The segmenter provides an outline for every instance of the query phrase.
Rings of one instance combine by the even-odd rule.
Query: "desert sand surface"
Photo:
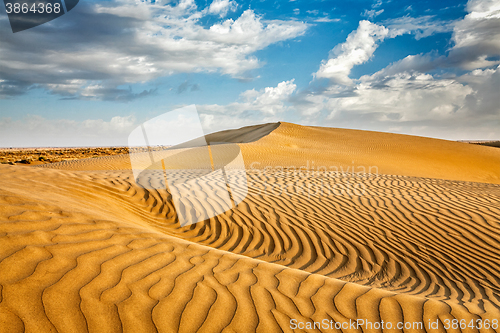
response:
[[[135,183],[128,155],[97,157],[29,167],[0,165],[0,332],[309,332],[497,332],[500,315],[500,149],[435,139],[375,132],[300,126],[287,123],[242,129],[240,139],[236,130],[215,134],[216,140],[239,144],[247,169],[248,195],[232,210],[201,222],[181,227],[168,189],[145,189]],[[353,321],[393,324],[393,329],[348,325]],[[326,320],[332,327],[307,328],[313,323]],[[410,326],[400,330],[394,326],[401,322]],[[291,323],[302,323],[303,329],[295,329]]]
[[[247,170],[262,170],[267,167],[276,170],[289,169],[362,174],[366,173],[431,178],[500,184],[500,151],[491,147],[438,139],[397,134],[345,129],[301,126],[289,123],[281,122],[278,127],[272,124],[250,127],[256,131],[250,134],[247,128],[242,128],[240,137],[237,130],[233,130],[212,134],[207,135],[207,141],[238,143],[242,151]],[[110,157],[106,156],[95,159],[69,160],[54,164],[46,164],[45,167],[69,170],[122,170],[131,168],[129,155],[123,154]]]

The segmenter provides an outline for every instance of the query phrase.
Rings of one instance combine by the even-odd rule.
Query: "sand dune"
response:
[[[310,168],[327,167],[327,171],[367,172],[371,169],[372,173],[480,182],[500,184],[500,151],[492,147],[480,146],[445,140],[388,133],[343,129],[300,126],[288,123],[281,123],[280,127],[267,136],[252,144],[241,144],[246,161],[249,165],[256,160],[262,166],[305,166]]]
[[[166,189],[144,189],[136,184],[124,156],[112,156],[33,167],[1,166],[0,203],[0,332],[196,332],[292,332],[291,319],[301,323],[329,321],[342,324],[359,319],[372,322],[421,323],[427,326],[406,328],[407,332],[440,331],[459,331],[443,328],[447,320],[500,320],[500,197],[498,149],[430,139],[371,132],[313,128],[281,123],[276,129],[252,142],[240,144],[247,165],[258,161],[261,168],[247,171],[248,195],[236,208],[208,220],[185,227],[179,225],[171,196]],[[352,158],[368,165],[378,160],[379,174],[362,174],[326,171],[283,172],[277,165],[296,166],[308,160],[327,165],[352,165]],[[343,327],[337,332],[375,332],[381,329]],[[437,320],[440,327],[434,330],[426,325]],[[337,329],[323,328],[304,330],[329,332]],[[463,332],[477,332],[477,328],[465,327]],[[465,157],[462,168],[453,163]]]
[[[343,173],[368,173],[431,178],[500,184],[500,150],[490,147],[437,139],[388,133],[332,128],[310,127],[281,122],[273,131],[276,124],[261,125],[242,128],[240,132],[233,130],[207,135],[207,141],[240,143],[247,169],[264,169],[265,167],[300,168],[304,170],[316,170],[337,171]],[[45,167],[71,170],[122,170],[131,168],[128,155],[117,155],[112,157],[102,157],[93,159],[70,161],[44,165]]]

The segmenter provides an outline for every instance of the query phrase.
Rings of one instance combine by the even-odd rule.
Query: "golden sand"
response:
[[[455,319],[470,323],[500,320],[500,149],[426,138],[374,132],[306,127],[281,122],[278,127],[243,129],[244,140],[234,130],[218,136],[216,141],[243,142],[240,146],[248,169],[248,196],[235,209],[205,221],[184,227],[179,225],[170,195],[166,190],[147,190],[135,184],[127,155],[92,158],[33,167],[0,166],[0,332],[258,332],[293,332],[291,323],[329,322],[342,324],[361,319],[375,323],[423,323],[423,329],[417,325],[403,332],[445,331],[456,332],[460,329],[444,329],[445,322]],[[382,332],[378,329],[343,327],[338,332]],[[308,166],[310,172],[284,172],[281,168]],[[377,173],[360,173],[360,166],[377,166]],[[318,170],[318,166],[337,166],[338,170]],[[429,329],[428,322],[440,324],[437,330]],[[476,328],[465,327],[462,332],[479,332]],[[499,331],[482,328],[480,332]],[[337,330],[317,329],[328,333]],[[346,170],[354,165],[354,173]]]

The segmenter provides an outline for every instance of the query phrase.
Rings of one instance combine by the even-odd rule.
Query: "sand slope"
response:
[[[241,145],[247,164],[256,161],[261,162],[261,166],[293,166],[297,168],[304,166],[314,167],[326,166],[328,171],[368,172],[381,174],[396,175],[492,183],[500,184],[500,150],[490,147],[473,145],[465,143],[406,135],[356,130],[302,126],[283,122],[280,126],[269,135],[254,143]]]
[[[275,124],[268,124],[246,127],[239,130],[224,131],[208,135],[206,141],[240,143],[247,169],[262,169],[269,166],[287,168],[292,167],[298,169],[336,171],[343,173],[369,173],[420,177],[500,184],[500,150],[485,146],[474,145],[466,143],[429,138],[396,134],[345,129],[303,126],[282,122]],[[130,169],[130,162],[127,155],[118,155],[110,157],[64,162],[44,165],[44,167],[72,170],[117,170]]]
[[[248,171],[249,192],[245,200],[234,209],[211,219],[185,227],[179,226],[168,190],[147,190],[136,185],[130,170],[119,170],[125,163],[122,157],[115,156],[54,164],[51,168],[0,166],[0,332],[179,332],[270,332],[291,331],[290,318],[301,322],[329,320],[341,323],[359,319],[375,322],[424,322],[440,320],[441,326],[448,319],[500,319],[500,185],[399,175],[351,175],[333,172],[290,174],[275,169]],[[240,145],[247,161],[258,161],[264,166],[315,158],[321,130],[283,124],[257,141]],[[341,143],[327,162],[361,152],[361,148]],[[291,154],[281,158],[279,152],[298,148],[286,146],[301,142],[309,157]],[[471,146],[474,160],[494,155],[489,147]],[[368,156],[370,144],[380,151],[388,151],[386,142],[379,147],[373,142],[362,147]],[[488,163],[478,162],[474,167],[486,178]],[[415,138],[411,149],[417,149],[419,142],[431,139]],[[287,134],[288,140],[280,146],[277,137]],[[421,166],[422,172],[432,173],[434,169]],[[410,332],[425,330],[416,328],[404,330]],[[460,177],[470,177],[466,169]],[[463,332],[478,332],[467,327]],[[343,332],[361,331],[348,328]],[[329,329],[305,331],[335,331]]]

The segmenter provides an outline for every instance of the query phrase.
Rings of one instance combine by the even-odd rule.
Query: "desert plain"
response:
[[[381,132],[302,126],[281,122],[209,134],[206,141],[238,145],[244,160],[248,188],[244,199],[228,211],[197,223],[181,226],[168,188],[148,188],[136,183],[126,148],[107,148],[109,152],[79,151],[49,160],[29,157],[38,163],[19,165],[0,164],[0,332],[403,332],[499,332],[500,308],[500,149],[495,147]],[[210,203],[202,198],[194,204],[205,210]],[[35,150],[30,156],[42,156]]]

